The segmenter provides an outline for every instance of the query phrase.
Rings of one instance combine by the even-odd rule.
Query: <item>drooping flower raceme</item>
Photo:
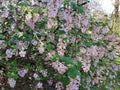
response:
[[[67,43],[62,39],[67,36],[63,36],[63,38],[61,35],[62,38],[59,38],[59,41],[57,45],[57,51],[60,57],[61,55],[61,57],[64,56],[65,51],[67,44]]]
[[[116,51],[114,51],[114,45],[116,41],[116,37],[114,35],[110,36],[109,29],[106,23],[99,21],[94,20],[94,17],[91,18],[89,14],[87,4],[78,6],[78,0],[0,0],[0,4],[2,8],[0,8],[0,50],[0,59],[4,67],[2,67],[2,72],[6,71],[5,75],[9,78],[8,83],[11,85],[9,86],[14,88],[17,80],[15,75],[15,80],[13,79],[14,77],[13,73],[19,75],[18,80],[23,81],[25,80],[23,79],[29,77],[30,81],[30,85],[28,82],[23,82],[29,84],[31,89],[35,85],[34,89],[46,89],[44,86],[47,84],[57,90],[78,90],[82,88],[84,90],[100,89],[101,86],[104,89],[109,89],[114,85],[118,83],[117,79],[117,72],[119,68],[116,64],[114,59],[116,58]],[[85,0],[79,0],[81,5]],[[74,70],[70,71],[72,66]],[[22,68],[18,70],[17,68]],[[28,72],[29,69],[29,74]]]

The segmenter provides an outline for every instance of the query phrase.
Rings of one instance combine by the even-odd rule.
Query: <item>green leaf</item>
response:
[[[58,30],[58,34],[60,35],[65,34],[67,33],[63,30]]]
[[[89,47],[93,45],[93,43],[89,41],[85,41],[84,44],[85,46]]]
[[[2,34],[0,34],[0,39],[5,39],[5,36]]]
[[[75,4],[77,3],[71,2],[71,6],[75,12],[76,11],[78,13],[84,13],[84,10],[82,6]]]
[[[62,82],[64,86],[68,85],[70,82],[69,78],[67,76],[63,76],[62,78]]]
[[[100,66],[104,66],[105,64],[105,62],[101,61],[99,61],[98,64]]]
[[[47,19],[45,19],[40,22],[36,24],[37,28],[42,29],[44,29],[46,24],[47,24]]]
[[[1,54],[2,58],[6,58],[6,54],[2,54],[2,56]]]
[[[64,57],[60,60],[63,62],[67,65],[69,64],[73,64],[73,62],[71,58],[67,57]]]
[[[115,63],[118,65],[120,65],[120,59],[116,58],[118,59],[115,59]]]
[[[13,72],[8,72],[7,75],[7,77],[17,79],[20,77],[15,73]]]
[[[32,11],[32,13],[38,13],[39,12],[39,8],[38,7],[34,7]]]
[[[63,76],[61,74],[57,74],[53,77],[55,77],[55,79],[62,80]]]
[[[64,5],[69,5],[69,4],[68,0],[64,0]]]
[[[82,63],[79,61],[77,61],[76,65],[77,69],[80,69],[82,67]]]
[[[42,66],[41,64],[38,68],[39,72],[40,71],[44,70],[43,64]]]
[[[79,6],[77,6],[77,12],[79,13],[83,13],[84,11],[83,7]]]
[[[17,5],[27,7],[28,5],[28,3],[26,2],[22,2]]]
[[[45,48],[48,50],[49,50],[53,49],[53,45],[51,43],[47,43]]]
[[[65,18],[64,20],[63,18],[61,21],[60,19],[60,23],[65,24],[66,22]]]
[[[77,75],[81,75],[80,74],[79,70],[75,67],[74,66],[70,68],[69,67],[67,74],[68,76],[74,79],[74,77],[75,79]]]
[[[28,70],[32,68],[30,64],[29,64],[25,66],[26,70],[27,68]]]
[[[12,4],[9,4],[8,7],[10,10],[13,10],[14,8]]]
[[[5,61],[6,60],[0,60],[0,65],[3,65]]]
[[[13,49],[17,49],[18,48],[17,45],[13,45],[11,46]]]
[[[58,58],[60,58],[58,54],[56,54],[52,57],[51,61],[52,59],[52,62],[54,62],[58,60],[60,59]]]
[[[89,29],[91,31],[93,31],[94,30],[92,26],[90,26]]]

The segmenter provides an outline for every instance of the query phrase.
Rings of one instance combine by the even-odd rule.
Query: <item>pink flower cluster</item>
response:
[[[56,89],[57,90],[64,90],[64,88],[62,82],[57,82],[55,87]]]
[[[66,90],[79,90],[80,82],[80,77],[78,75],[75,79],[71,79],[70,77],[70,83],[66,86]]]
[[[77,13],[81,8],[76,4],[78,0],[63,0],[6,0],[0,0],[0,5],[4,8],[0,9],[0,40],[0,60],[7,60],[2,64],[6,67],[10,67],[6,71],[10,73],[15,73],[19,75],[21,80],[28,76],[31,80],[35,80],[32,85],[36,84],[34,89],[44,89],[44,84],[49,84],[49,86],[55,86],[56,90],[79,90],[80,86],[87,90],[91,90],[91,87],[95,86],[99,88],[105,86],[105,82],[109,79],[111,85],[114,85],[116,78],[119,67],[113,62],[116,57],[116,52],[114,49],[114,42],[116,42],[116,36],[110,35],[108,27],[100,25],[99,22],[90,19],[90,15],[89,14],[87,5],[83,6],[85,10],[84,13]],[[76,78],[70,78],[70,75],[68,73],[71,66],[75,67],[76,71],[78,71],[82,74],[80,76],[76,76]],[[8,76],[8,82],[10,87],[14,88],[16,84],[17,80],[12,77],[14,76]],[[63,77],[67,77],[70,81],[68,85],[64,86],[62,80],[57,80]],[[14,63],[16,64],[15,70],[11,69]],[[66,60],[62,61],[62,57],[68,57]],[[74,2],[73,6],[76,10],[71,7],[72,3],[70,2]],[[87,82],[84,86],[82,81]],[[85,0],[80,0],[81,4]],[[18,69],[19,67],[25,67],[25,68]],[[59,74],[61,77],[55,77]],[[2,69],[5,70],[4,66]]]
[[[25,69],[21,69],[18,71],[18,75],[21,77],[24,77],[28,72],[29,71]]]
[[[69,68],[62,63],[58,61],[52,63],[52,67],[56,70],[61,74],[64,74],[68,69]]]
[[[67,36],[63,36],[62,38],[59,38],[59,41],[57,45],[57,51],[60,57],[61,55],[61,57],[64,56],[65,51],[67,44],[63,39],[63,38]]]

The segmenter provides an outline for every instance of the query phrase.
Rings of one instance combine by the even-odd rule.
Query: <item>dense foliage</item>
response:
[[[0,5],[0,70],[0,75],[7,77],[8,83],[11,88],[16,88],[19,82],[24,83],[29,86],[29,90],[32,89],[37,89],[39,88],[44,90],[46,85],[51,86],[55,88],[55,90],[108,90],[112,89],[113,85],[120,81],[116,79],[118,67],[114,61],[115,57],[116,59],[114,44],[113,44],[116,40],[115,36],[111,35],[107,23],[94,21],[94,18],[91,18],[87,10],[87,4],[83,6],[78,5],[74,0],[71,0],[72,2],[65,0],[1,0]]]

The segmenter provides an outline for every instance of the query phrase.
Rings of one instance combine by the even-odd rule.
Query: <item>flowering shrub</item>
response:
[[[28,81],[31,83],[26,83],[30,88],[39,89],[44,89],[46,85],[54,87],[55,90],[99,90],[101,89],[106,90],[110,90],[116,81],[117,72],[119,67],[114,63],[114,59],[116,58],[114,44],[113,44],[116,40],[116,36],[111,36],[108,27],[107,23],[94,21],[94,19],[89,16],[87,9],[87,3],[84,7],[79,5],[73,0],[69,1],[65,0],[1,0],[0,3],[0,65],[2,70],[1,75],[8,77],[8,83],[11,88],[15,88],[18,81],[23,81],[24,83]]]

